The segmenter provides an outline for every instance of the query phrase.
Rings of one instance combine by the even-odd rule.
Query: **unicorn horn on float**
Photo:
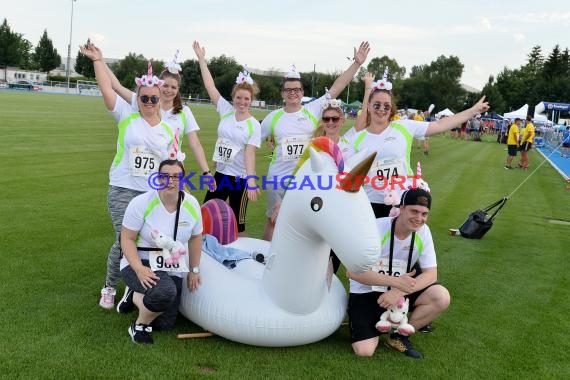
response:
[[[374,161],[376,156],[376,152],[374,152],[368,156],[347,173],[345,180],[349,182],[350,186],[343,186],[342,189],[348,192],[358,192],[361,186],[364,184],[366,176],[370,169],[370,168]]]

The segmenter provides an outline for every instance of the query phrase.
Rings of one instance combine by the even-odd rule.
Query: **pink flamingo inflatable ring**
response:
[[[366,195],[355,180],[350,188],[337,186],[326,189],[296,189],[287,191],[282,203],[271,242],[249,238],[240,238],[228,245],[248,251],[263,253],[267,259],[265,265],[253,260],[241,260],[232,271],[203,252],[201,262],[202,284],[196,292],[190,293],[184,284],[180,309],[183,315],[206,330],[230,340],[256,346],[279,347],[303,345],[322,340],[335,332],[344,319],[347,303],[347,293],[341,282],[329,269],[329,255],[331,247],[348,270],[360,273],[370,269],[379,253],[380,241],[373,213]],[[337,145],[323,137],[313,140],[301,158],[294,174],[296,180],[302,178],[316,184],[324,177],[337,178],[338,173],[347,173],[344,178],[351,179],[366,175],[375,155],[366,156],[366,152],[359,152],[344,163]]]

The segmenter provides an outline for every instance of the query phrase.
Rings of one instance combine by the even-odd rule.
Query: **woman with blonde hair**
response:
[[[260,146],[260,123],[250,114],[250,107],[258,88],[247,71],[240,72],[237,78],[231,94],[233,105],[223,98],[216,87],[205,58],[205,48],[194,40],[193,48],[198,60],[204,85],[212,102],[215,106],[220,116],[220,121],[218,127],[218,137],[214,150],[213,159],[216,163],[216,172],[214,176],[218,187],[214,192],[207,193],[204,202],[215,198],[224,200],[229,199],[229,203],[237,219],[239,235],[245,235],[245,220],[248,200],[256,201],[260,190],[255,181],[256,169],[255,152]]]
[[[392,91],[392,84],[387,80],[388,70],[387,68],[382,79],[372,83],[365,88],[364,103],[362,115],[357,119],[355,126],[357,133],[350,137],[351,148],[355,153],[364,149],[377,152],[376,159],[369,172],[370,183],[363,185],[377,218],[389,216],[392,206],[384,203],[385,196],[388,191],[393,190],[401,194],[410,182],[413,186],[413,173],[410,163],[410,157],[413,139],[445,132],[460,125],[475,115],[486,112],[489,108],[484,96],[472,107],[464,111],[437,121],[393,120],[397,112],[396,100]]]
[[[94,69],[99,88],[102,94],[105,107],[111,113],[118,123],[117,151],[109,172],[108,208],[115,232],[115,241],[108,254],[106,278],[99,303],[102,308],[112,309],[114,305],[116,290],[121,278],[120,267],[121,252],[119,238],[124,214],[130,200],[150,189],[148,181],[150,175],[158,170],[159,163],[167,157],[172,149],[177,150],[175,142],[175,130],[162,120],[160,109],[161,86],[165,83],[152,73],[152,67],[149,62],[147,74],[136,79],[136,101],[139,111],[135,112],[130,104],[125,101],[114,89],[101,50],[91,44],[80,47],[80,52],[93,61]]]

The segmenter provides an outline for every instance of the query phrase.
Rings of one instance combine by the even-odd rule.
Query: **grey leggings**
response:
[[[105,285],[111,287],[116,288],[121,278],[120,266],[121,254],[119,238],[125,211],[130,201],[137,196],[145,192],[114,186],[110,186],[107,199],[108,203],[108,209],[114,229],[116,234],[115,241],[108,254],[107,269]]]
[[[148,310],[162,313],[152,321],[151,325],[155,331],[160,330],[167,330],[172,328],[176,321],[181,298],[182,278],[175,276],[170,276],[167,272],[161,271],[154,272],[160,279],[154,287],[145,290],[133,269],[127,265],[121,272],[126,285],[135,292],[144,294],[143,303]],[[148,260],[142,260],[143,265],[149,267]]]

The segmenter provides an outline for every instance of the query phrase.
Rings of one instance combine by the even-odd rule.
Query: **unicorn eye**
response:
[[[311,209],[316,212],[320,211],[321,207],[322,209],[323,202],[321,198],[319,197],[314,197],[311,201]]]

